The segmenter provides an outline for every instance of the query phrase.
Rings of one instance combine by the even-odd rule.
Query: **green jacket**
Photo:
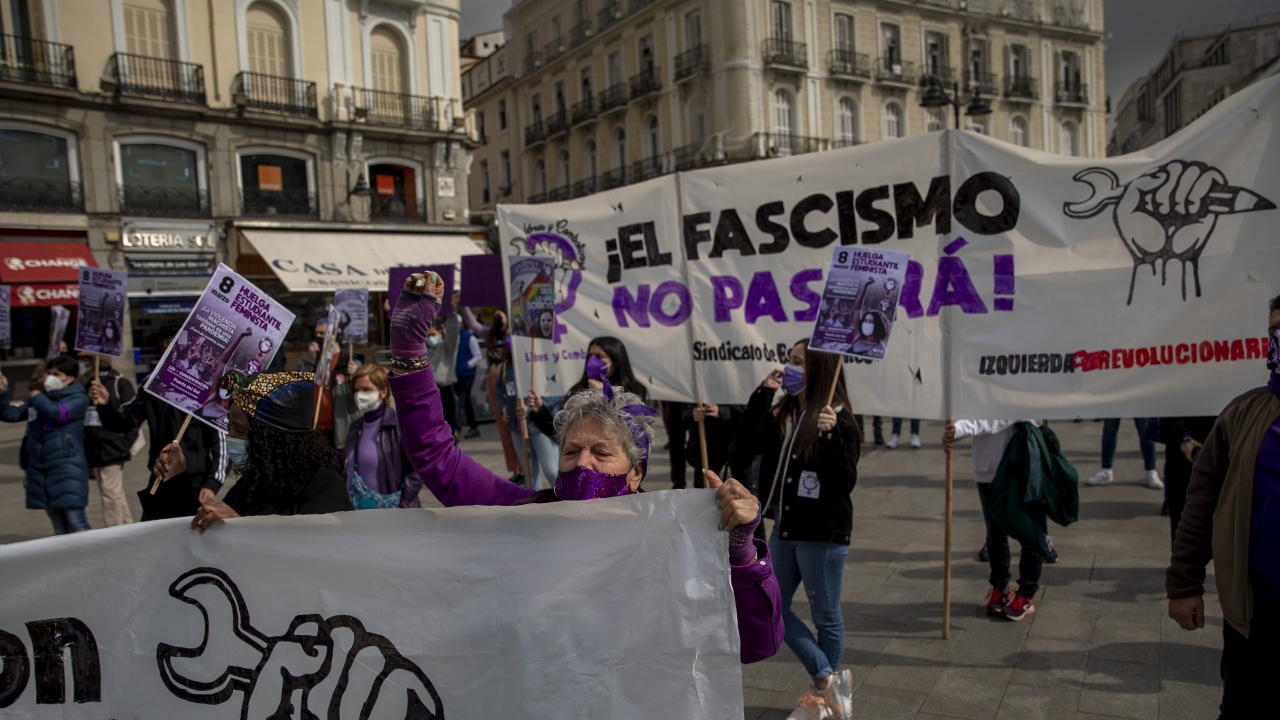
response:
[[[1041,427],[1029,423],[1019,423],[990,486],[990,513],[993,521],[1000,529],[1024,545],[1038,547],[1044,556],[1049,553],[1044,531],[1026,510],[1028,506],[1040,507],[1049,519],[1064,527],[1079,519],[1078,474],[1063,454],[1059,440],[1047,424]]]

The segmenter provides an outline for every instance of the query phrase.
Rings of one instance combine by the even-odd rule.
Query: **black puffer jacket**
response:
[[[856,483],[860,446],[858,431],[853,417],[845,408],[838,411],[836,428],[819,436],[817,453],[812,461],[806,463],[791,449],[796,423],[791,419],[784,423],[785,435],[778,433],[774,406],[775,392],[760,386],[751,396],[742,420],[738,446],[751,448],[763,454],[760,481],[761,497],[777,508],[777,531],[780,539],[791,541],[815,541],[849,545],[852,526],[852,506],[851,493]]]
[[[85,425],[85,453],[90,468],[99,468],[128,462],[131,458],[131,449],[140,432],[135,428],[124,434],[103,428],[97,408],[92,407],[87,411]],[[110,397],[109,403],[116,408],[134,399],[136,393],[133,385],[113,368],[104,366],[100,369],[98,377]]]

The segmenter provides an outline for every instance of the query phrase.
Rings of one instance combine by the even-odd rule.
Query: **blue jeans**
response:
[[[892,423],[892,434],[896,435],[900,435],[903,422],[903,418],[893,418]],[[920,428],[920,419],[910,419],[910,430],[912,435],[918,435]]]
[[[1118,435],[1121,419],[1106,419],[1103,423],[1102,452],[1101,464],[1104,469],[1112,469],[1116,451]],[[1145,438],[1147,418],[1133,418],[1134,423],[1140,442],[1140,448],[1143,458],[1144,470],[1148,471],[1156,469],[1156,454],[1154,442]]]
[[[840,602],[843,571],[849,546],[829,542],[780,540],[776,524],[768,544],[782,600],[781,611],[785,627],[785,641],[815,682],[838,671],[844,651],[844,625]],[[812,618],[818,637],[791,611],[792,598],[802,581],[808,596]]]
[[[71,508],[69,509],[47,509],[46,512],[51,521],[55,534],[60,535],[91,530],[84,508]]]

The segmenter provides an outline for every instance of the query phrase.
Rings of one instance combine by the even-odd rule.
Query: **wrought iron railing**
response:
[[[1038,22],[1040,18],[1038,6],[1040,0],[1004,0],[1004,14],[1010,18],[1020,20],[1032,22]]]
[[[1004,89],[1005,98],[1014,99],[1036,100],[1039,97],[1038,88],[1038,82],[1036,78],[1025,75],[1019,76],[1010,76],[1005,78]]]
[[[0,211],[13,212],[57,213],[84,213],[84,206],[81,184],[77,182],[59,181],[51,181],[33,178],[0,179]]]
[[[925,86],[931,78],[935,79],[942,83],[945,88],[950,88],[955,79],[955,70],[949,66],[938,64],[929,64],[927,63],[920,68],[919,82],[921,86]]]
[[[1089,103],[1088,94],[1088,88],[1087,84],[1078,82],[1067,82],[1069,83],[1058,82],[1055,86],[1055,102],[1061,104],[1079,104],[1086,105]]]
[[[875,80],[879,82],[914,85],[916,81],[916,76],[914,63],[891,57],[882,57],[877,59],[875,70]]]
[[[589,96],[574,106],[571,112],[571,122],[575,126],[594,120],[597,116],[597,111],[593,97]]]
[[[119,189],[120,210],[122,215],[133,216],[180,218],[206,218],[211,216],[207,189],[193,190],[185,188],[130,185]]]
[[[870,79],[872,74],[871,62],[869,56],[846,49],[837,48],[829,52],[828,57],[829,70],[832,75],[844,78],[857,78]]]
[[[698,45],[682,53],[675,58],[674,79],[678,81],[700,74],[708,72],[710,67],[710,55],[708,45]]]
[[[600,189],[605,190],[612,189],[626,185],[628,181],[627,167],[620,167],[605,173],[601,176]]]
[[[51,86],[76,88],[77,82],[73,47],[63,44],[5,34],[0,36],[0,80],[21,82]]]
[[[987,72],[975,72],[971,70],[965,71],[964,88],[968,94],[973,95],[978,94],[989,97],[995,97],[999,92],[997,78],[995,74]]]
[[[539,204],[547,202],[548,198],[548,194],[544,191],[539,193],[535,193],[529,196],[528,203],[533,204]]]
[[[576,47],[586,41],[592,35],[592,22],[588,19],[584,19],[570,29],[570,36],[571,44]]]
[[[785,133],[756,133],[757,137],[763,140],[763,147],[767,157],[777,157],[795,155],[817,152],[824,149],[826,141],[821,138],[803,136]]]
[[[524,59],[524,74],[532,74],[537,68],[541,67],[542,63],[542,53],[537,51],[531,51]]]
[[[629,0],[629,12],[633,13],[642,9],[654,0]]]
[[[554,202],[572,199],[572,185],[566,184],[559,187],[552,189],[548,194],[549,201]]]
[[[625,83],[618,83],[604,90],[600,95],[599,108],[599,112],[603,114],[619,108],[625,108],[627,104],[627,88]]]
[[[126,53],[115,53],[109,57],[106,80],[119,95],[202,104],[206,102],[203,68],[197,64]]]
[[[566,47],[565,41],[561,38],[556,38],[544,46],[543,56],[548,63],[555,59],[565,51]]]
[[[657,67],[650,67],[633,76],[630,80],[630,96],[632,100],[657,92],[661,89],[661,84],[659,78]]]
[[[451,132],[454,128],[455,108],[452,100],[447,98],[421,96],[356,87],[357,114],[363,114],[367,124],[444,132]]]
[[[374,201],[370,203],[370,221],[386,223],[418,223],[425,222],[427,218],[425,210],[417,207],[410,207],[401,199],[395,198],[396,202],[388,202],[384,204],[377,201],[378,197],[374,195]]]
[[[546,121],[546,127],[547,137],[554,137],[568,131],[570,127],[569,118],[567,111],[562,110],[549,116]]]
[[[604,30],[622,18],[622,2],[606,2],[599,12],[597,18],[597,24],[600,31]]]
[[[857,146],[861,144],[861,141],[851,138],[839,138],[832,141],[831,145],[831,149],[837,149]]]
[[[702,167],[710,164],[710,153],[704,140],[680,147],[673,151],[673,157],[676,171],[685,171]]]
[[[249,72],[240,72],[233,79],[232,91],[233,101],[238,105],[258,111],[315,118],[317,117],[316,82]]]
[[[664,175],[664,166],[661,157],[649,157],[633,163],[631,170],[632,182],[638,182]]]
[[[594,175],[578,181],[573,184],[573,197],[577,198],[586,196],[594,193],[599,190],[600,182],[598,177]]]
[[[246,188],[242,192],[242,201],[241,214],[250,217],[279,217],[286,218],[319,219],[318,195],[305,189],[274,191],[266,191]]]
[[[545,141],[547,137],[546,127],[541,119],[537,119],[525,127],[524,134],[526,146],[538,144]]]
[[[788,38],[771,37],[765,40],[762,51],[764,62],[768,65],[787,68],[808,69],[807,44],[795,42]]]

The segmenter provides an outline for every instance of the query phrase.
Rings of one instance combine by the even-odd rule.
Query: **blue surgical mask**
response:
[[[788,365],[784,367],[781,385],[784,391],[793,396],[799,395],[805,389],[804,370],[796,365]]]
[[[431,335],[425,340],[427,347],[434,348],[440,345],[441,339],[439,336]]]
[[[238,469],[243,470],[247,468],[248,458],[247,440],[237,438],[227,437],[225,443],[227,454],[229,459]]]

